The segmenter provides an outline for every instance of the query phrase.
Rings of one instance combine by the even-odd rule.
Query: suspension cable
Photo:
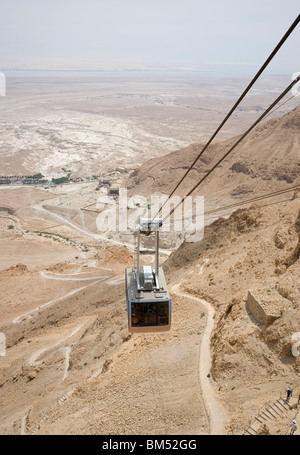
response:
[[[207,148],[224,125],[249,91],[254,84],[271,61],[298,24],[300,20],[300,13],[293,23],[279,42],[267,59],[254,77],[232,108],[221,123],[209,140],[198,155],[174,188],[164,203],[160,208],[157,213],[153,218],[153,219],[157,217],[160,213],[167,202],[175,192],[180,185],[186,177]]]
[[[206,211],[205,211],[204,215],[208,215],[216,213],[243,205],[257,202],[266,199],[284,194],[295,191],[300,190],[300,184],[299,184],[292,187],[280,190],[274,191],[273,192],[258,196],[254,197],[238,202],[231,204],[227,206],[220,207]]]
[[[252,125],[235,143],[209,171],[205,175],[181,200],[175,207],[173,207],[169,214],[163,218],[160,222],[160,226],[165,222],[184,201],[187,197],[191,195],[199,186],[220,164],[234,149],[258,124],[274,107],[291,89],[294,85],[300,81],[300,76],[296,77],[289,85],[279,96],[266,110]]]

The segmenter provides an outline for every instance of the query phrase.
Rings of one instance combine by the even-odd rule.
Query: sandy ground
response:
[[[120,166],[135,168],[151,158],[160,157],[172,151],[180,149],[192,143],[208,140],[249,82],[246,78],[239,78],[171,77],[154,77],[128,78],[119,76],[114,78],[12,78],[7,78],[7,96],[1,99],[0,112],[1,130],[0,139],[1,175],[30,175],[40,172],[49,179],[71,173],[73,177],[90,176]],[[274,100],[274,95],[290,82],[290,77],[264,77],[251,92],[218,136],[218,141],[237,135],[254,120],[264,108]],[[275,113],[280,116],[296,104],[293,99],[288,106],[283,106]]]
[[[66,243],[23,230],[32,222],[24,209],[48,202],[50,194],[36,190],[36,201],[32,189],[2,190],[2,197],[8,202],[12,194],[28,192],[23,201],[11,205],[13,211],[14,229],[8,230],[5,224],[0,237],[5,255],[2,259],[0,277],[2,293],[2,306],[1,331],[6,335],[6,355],[1,357],[1,402],[3,410],[1,428],[2,434],[59,434],[63,433],[138,434],[151,434],[155,428],[155,434],[203,434],[222,431],[219,427],[210,429],[210,409],[204,401],[202,392],[209,370],[208,357],[201,363],[203,372],[199,367],[201,352],[201,336],[209,340],[206,330],[211,330],[211,326],[206,324],[206,310],[199,300],[196,305],[177,290],[173,292],[173,323],[171,333],[130,336],[127,331],[124,291],[124,266],[132,264],[132,252],[124,247],[96,245],[95,238],[90,251],[81,251],[77,230],[73,229],[73,243]],[[71,415],[79,405],[81,418],[76,423]],[[39,220],[45,228],[46,219],[36,217],[34,223],[37,231]],[[120,415],[120,396],[123,410]],[[84,237],[80,231],[80,241]],[[82,408],[82,399],[86,404]]]
[[[295,400],[299,390],[299,358],[291,354],[292,334],[299,333],[299,198],[272,206],[238,211],[227,219],[220,219],[206,228],[204,242],[183,242],[178,250],[161,257],[170,288],[172,300],[172,329],[164,334],[128,334],[124,286],[124,267],[133,265],[134,240],[131,234],[126,237],[108,236],[98,232],[95,223],[97,215],[84,212],[81,208],[95,201],[95,183],[85,185],[70,185],[48,190],[24,187],[0,187],[0,244],[2,253],[0,261],[1,308],[0,403],[1,407],[0,434],[82,434],[119,435],[134,434],[177,435],[243,434],[261,409],[285,393],[287,385],[292,386]],[[247,292],[251,288],[278,312],[274,324],[263,326],[247,308]],[[260,430],[274,434],[286,434],[291,419],[299,410],[293,400],[287,413]],[[236,187],[242,175],[233,172],[231,191]]]
[[[235,327],[235,318],[228,320],[228,330],[222,329],[223,314],[232,296],[239,292],[234,278],[227,279],[237,262],[241,273],[249,267],[248,259],[243,266],[245,251],[258,235],[249,221],[251,216],[236,215],[233,221],[228,220],[229,230],[240,229],[240,235],[230,248],[211,248],[197,257],[198,244],[187,243],[189,259],[183,249],[164,261],[172,298],[172,329],[164,334],[129,334],[127,328],[124,288],[124,267],[133,263],[133,252],[127,247],[93,241],[86,252],[81,250],[84,233],[68,226],[73,235],[67,243],[24,231],[22,227],[24,220],[24,204],[11,215],[2,211],[3,216],[11,216],[15,222],[14,229],[1,228],[1,241],[7,255],[10,250],[15,262],[6,264],[3,258],[0,274],[2,305],[1,331],[6,337],[6,356],[0,356],[1,367],[0,392],[2,413],[0,423],[0,434],[142,434],[173,435],[242,434],[264,405],[284,394],[289,380],[296,396],[299,385],[297,374],[287,365],[279,365],[276,351],[261,358],[258,350],[250,361],[246,350],[242,349],[238,357],[234,353],[229,363],[226,339],[246,332],[250,343],[257,343],[255,325],[250,327],[247,315],[242,313],[238,320],[241,327]],[[276,220],[284,219],[288,228],[299,210],[298,198],[290,205],[278,206]],[[289,421],[296,413],[294,407],[290,412],[268,426],[268,431],[280,434],[288,431]],[[278,230],[267,213],[260,221],[260,233],[265,232],[261,245]],[[281,288],[291,289],[287,283],[294,283],[296,263],[280,281]],[[49,199],[41,202],[41,192],[37,189],[36,196],[28,189],[31,198],[26,207],[47,203]],[[257,268],[256,283],[260,282],[267,263]],[[286,251],[294,244],[294,232],[291,226]],[[37,253],[44,247],[50,254],[43,256]],[[206,245],[211,247],[210,240],[212,234],[206,234]],[[253,247],[246,256],[256,258]],[[288,232],[281,227],[280,240]],[[275,248],[270,257],[272,261],[279,250]],[[223,352],[217,347],[216,336],[223,347]],[[11,190],[1,189],[2,195],[11,194]],[[251,367],[258,369],[251,380]],[[223,272],[218,271],[218,264],[223,263]],[[241,281],[247,290],[251,284]],[[226,281],[227,290],[220,299]],[[212,279],[219,283],[211,287]],[[17,251],[23,262],[18,261]]]

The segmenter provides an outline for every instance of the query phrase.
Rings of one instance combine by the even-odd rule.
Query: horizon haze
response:
[[[221,70],[233,75],[251,74],[261,65],[294,21],[299,13],[299,3],[295,0],[287,0],[283,5],[281,0],[263,2],[255,0],[247,4],[233,0],[208,2],[204,0],[168,0],[151,2],[132,0],[124,2],[117,0],[88,0],[83,3],[79,0],[46,1],[28,0],[24,2],[16,0],[3,4],[0,20],[0,40],[2,44],[0,54],[0,70],[11,69],[101,69],[116,70],[132,68],[140,70],[155,68],[207,71],[216,74]],[[298,26],[293,32],[267,69],[270,74],[294,73],[299,70],[299,45],[300,31]]]

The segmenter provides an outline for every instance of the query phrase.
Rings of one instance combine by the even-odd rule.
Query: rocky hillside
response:
[[[223,202],[230,202],[266,192],[283,188],[300,183],[300,105],[292,111],[280,118],[273,118],[264,122],[251,132],[228,157],[197,190],[199,194],[206,196],[207,206],[214,206],[217,199],[221,198]],[[202,149],[204,144],[194,144],[186,148],[174,152],[163,157],[150,160],[145,163],[132,175],[127,184],[131,191],[136,194],[150,194],[159,191],[166,194],[170,192]],[[238,138],[233,138],[223,142],[214,141],[206,151],[177,191],[177,194],[183,195],[208,171]]]
[[[2,255],[0,271],[2,314],[0,332],[6,336],[5,356],[0,356],[0,435],[16,434],[171,435],[210,434],[213,415],[208,410],[203,378],[212,386],[214,398],[226,409],[226,433],[240,434],[248,428],[249,422],[266,403],[276,399],[291,385],[296,398],[300,392],[300,317],[300,198],[297,192],[289,200],[273,203],[263,201],[247,209],[239,209],[226,218],[220,218],[205,227],[203,241],[184,241],[163,263],[172,299],[172,329],[166,333],[128,334],[124,282],[124,267],[134,265],[131,250],[94,241],[87,229],[87,218],[78,230],[71,215],[78,210],[78,201],[63,189],[56,193],[10,188],[2,191],[1,241]],[[259,127],[205,185],[206,206],[218,206],[266,191],[292,186],[299,182],[299,107],[283,118],[269,121]],[[131,179],[131,190],[141,194],[159,189],[167,193],[187,165],[187,157],[193,159],[201,146],[196,144],[163,158],[145,163]],[[214,144],[189,176],[188,184],[208,170],[229,142]],[[206,361],[209,349],[202,350],[204,340],[211,340],[212,367]],[[43,205],[43,200],[59,216],[54,222]],[[213,320],[209,315],[212,306],[215,314],[212,336],[205,331]],[[91,197],[81,189],[80,200]],[[281,429],[290,423],[290,415]],[[73,241],[65,244],[66,236]],[[150,261],[146,254],[142,260]],[[269,433],[277,434],[273,427]]]
[[[251,409],[267,401],[266,394],[270,399],[277,398],[289,383],[300,394],[300,358],[297,354],[295,341],[300,339],[300,313],[300,199],[296,195],[292,201],[274,206],[254,206],[249,209],[236,210],[227,220],[221,218],[206,228],[203,241],[195,243],[184,242],[164,265],[170,283],[183,282],[183,290],[211,302],[216,309],[215,325],[212,337],[213,368],[211,372],[219,391],[232,415],[231,423],[233,431],[238,431],[238,421],[246,422]]]

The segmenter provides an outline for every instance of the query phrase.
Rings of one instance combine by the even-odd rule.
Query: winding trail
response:
[[[45,362],[58,352],[61,351],[64,356],[64,366],[63,375],[61,381],[62,383],[67,378],[70,364],[70,355],[72,350],[72,346],[68,340],[77,334],[80,330],[84,328],[91,318],[87,318],[87,320],[73,328],[68,334],[63,336],[54,342],[47,345],[35,351],[28,359],[28,364],[33,367],[39,366]],[[42,271],[40,273],[43,278],[48,279],[75,281],[92,281],[92,282],[82,287],[76,289],[56,299],[54,299],[15,319],[11,322],[17,323],[21,321],[25,318],[29,318],[37,311],[42,308],[67,297],[81,290],[98,283],[106,279],[111,278],[111,276],[103,276],[83,277],[81,273],[64,274]],[[21,428],[20,435],[27,435],[27,427],[28,413],[21,418]],[[47,412],[36,425],[31,434],[35,433],[39,430],[42,423],[48,418]],[[66,400],[76,389],[76,387],[66,393],[59,399],[57,403],[60,403]]]
[[[84,286],[75,289],[60,297],[51,300],[19,316],[12,320],[12,323],[15,324],[19,323],[25,319],[29,319],[36,313],[40,310],[48,306],[63,300],[66,298],[71,296],[89,287],[99,283],[100,282],[110,277],[106,276],[105,276],[100,279],[96,279],[91,282],[93,283],[90,283]]]
[[[78,276],[76,273],[72,274],[62,274],[51,272],[45,271],[41,271],[40,274],[43,278],[64,281],[101,281],[108,278],[108,276],[102,276],[104,275],[98,276],[89,276],[91,277]]]
[[[30,366],[37,366],[45,361],[45,357],[39,360],[38,359],[42,357],[42,354],[50,350],[51,351],[46,358],[51,357],[58,350],[63,350],[65,355],[65,368],[63,377],[63,381],[67,376],[69,365],[69,361],[71,350],[71,346],[64,346],[58,347],[63,343],[77,333],[85,324],[84,323],[77,326],[67,335],[61,338],[54,343],[47,346],[36,351],[31,356],[28,362]],[[55,302],[63,299],[79,291],[97,283],[109,277],[104,276],[87,277],[77,276],[76,278],[76,274],[68,275],[70,274],[65,275],[42,271],[40,274],[46,279],[65,280],[88,281],[92,280],[92,283],[78,289],[76,289],[56,299],[54,299],[38,307],[38,309],[42,308],[51,304]],[[37,307],[35,309],[18,318],[13,321],[15,323],[19,322],[25,318],[30,317],[33,313],[37,311]]]
[[[45,307],[55,302],[62,300],[71,295],[109,278],[114,278],[114,276],[87,276],[83,277],[81,273],[77,274],[76,273],[68,274],[61,274],[52,272],[44,271],[39,272],[43,278],[48,279],[72,281],[92,281],[92,282],[82,287],[76,289],[58,298],[51,300],[40,306],[20,316],[12,321],[13,323],[17,323],[21,321],[26,318],[29,318],[36,312],[40,309]],[[82,324],[73,329],[71,333],[52,344],[38,350],[30,357],[29,361],[29,365],[36,366],[42,363],[45,359],[41,360],[37,360],[43,353],[47,351],[52,350],[60,345],[77,333],[85,324]],[[64,346],[57,349],[64,350],[66,359],[66,365],[63,380],[67,377],[67,373],[69,364],[69,359],[71,350],[71,346]],[[56,350],[49,354],[47,358],[53,355]]]
[[[69,359],[71,350],[71,346],[63,346],[57,349],[53,350],[63,343],[64,343],[70,338],[78,332],[85,324],[84,323],[79,325],[68,334],[55,342],[47,346],[36,351],[30,357],[28,362],[30,366],[38,366],[57,352],[57,350],[63,350],[65,355],[65,368],[63,377],[62,381],[67,377],[67,373],[69,366]],[[42,357],[42,354],[50,350],[51,352],[46,357]]]
[[[103,235],[96,234],[90,231],[85,227],[83,228],[74,223],[63,216],[51,211],[51,210],[45,208],[42,203],[39,205],[37,204],[30,206],[30,208],[45,214],[49,217],[53,219],[53,218],[68,226],[74,230],[94,239],[94,240],[103,241],[115,245],[124,247],[124,246],[128,248],[128,250],[134,252],[135,250],[135,244],[117,240],[111,239]],[[172,252],[166,249],[160,248],[160,254],[168,257]]]
[[[198,303],[206,308],[207,312],[207,322],[201,339],[198,374],[202,390],[202,394],[209,421],[209,433],[212,435],[222,435],[226,434],[225,427],[227,419],[225,410],[221,402],[218,397],[210,376],[212,361],[210,350],[210,339],[214,324],[214,309],[212,305],[204,300],[192,295],[182,292],[180,288],[183,283],[180,283],[173,286],[171,290],[174,294]],[[66,275],[44,271],[40,274],[46,279],[84,281],[88,283],[85,285],[73,290],[62,296],[51,300],[28,312],[16,318],[12,321],[15,325],[25,319],[29,319],[37,312],[41,309],[54,303],[61,301],[70,296],[102,281],[111,278],[111,285],[117,284],[120,280],[108,275],[102,276],[86,277],[79,273],[67,274]],[[52,356],[58,350],[62,350],[65,356],[65,366],[62,381],[67,377],[69,365],[69,359],[71,351],[71,346],[61,346],[81,329],[83,325],[79,325],[66,336],[51,344],[35,352],[29,359],[29,363],[32,367],[38,365],[47,358]],[[34,205],[32,208],[60,221],[74,229],[97,240],[104,240],[107,242],[124,246],[124,243],[105,238],[101,235],[95,234],[83,229],[59,214],[54,213],[38,205]],[[208,260],[205,258],[203,263],[197,274],[201,274]],[[22,423],[21,435],[25,433],[26,423],[25,417]],[[131,249],[135,247],[132,245],[125,245]],[[97,376],[102,370],[100,369],[95,376]]]
[[[124,242],[116,241],[118,240],[108,239],[107,237],[96,234],[91,232],[86,229],[84,229],[62,216],[45,208],[41,205],[32,205],[31,208],[41,212],[47,215],[47,216],[55,219],[58,220],[64,224],[67,225],[76,231],[80,232],[80,233],[92,238],[95,240],[100,240],[120,246],[124,246],[124,245],[130,250],[134,250],[134,245],[128,243],[124,244]]]
[[[212,362],[210,347],[210,338],[214,325],[214,316],[215,312],[213,306],[205,300],[199,298],[181,291],[180,286],[184,283],[179,283],[172,287],[171,292],[179,296],[199,303],[207,309],[207,323],[201,339],[199,366],[199,377],[202,390],[202,394],[209,420],[210,435],[226,435],[225,427],[227,419],[225,410],[221,402],[218,398],[214,387],[210,378],[210,373]],[[198,273],[201,274],[205,265],[209,260],[205,260]]]

